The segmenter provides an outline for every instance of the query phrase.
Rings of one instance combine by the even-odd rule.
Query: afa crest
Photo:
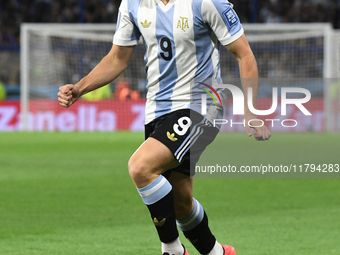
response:
[[[188,18],[184,17],[180,17],[180,18],[177,23],[177,28],[182,30],[182,31],[186,32],[185,28],[186,29],[190,29],[189,28]]]

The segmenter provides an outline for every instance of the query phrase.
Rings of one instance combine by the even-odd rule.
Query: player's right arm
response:
[[[63,86],[59,88],[58,98],[59,104],[63,107],[68,107],[78,100],[80,96],[103,86],[111,82],[119,76],[126,68],[133,52],[134,46],[120,46],[113,44],[113,45],[110,51],[93,70],[76,84],[68,84]]]

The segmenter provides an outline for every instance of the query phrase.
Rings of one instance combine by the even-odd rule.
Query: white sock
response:
[[[166,252],[172,255],[173,254],[178,255],[182,255],[184,254],[184,250],[182,245],[178,237],[177,239],[172,242],[168,243],[162,243],[162,253],[164,253]]]
[[[219,244],[216,240],[216,242],[213,248],[207,255],[223,255],[224,253],[224,251],[221,245],[222,244]]]

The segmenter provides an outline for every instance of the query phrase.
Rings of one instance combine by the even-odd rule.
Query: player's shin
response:
[[[152,220],[157,230],[161,242],[166,243],[172,243],[177,239],[179,235],[177,229],[176,223],[173,192],[171,185],[166,178],[160,175],[155,181],[143,188],[137,189],[142,198],[144,202],[147,206],[150,212]],[[179,249],[183,250],[182,245]]]
[[[200,254],[207,254],[212,251],[216,243],[216,240],[214,236],[211,232],[208,225],[208,219],[206,214],[201,204],[194,198],[194,209],[191,215],[187,219],[183,220],[177,220],[177,224],[183,232],[185,236],[194,246],[198,250]]]

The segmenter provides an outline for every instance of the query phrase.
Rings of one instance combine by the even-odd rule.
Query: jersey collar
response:
[[[167,12],[174,4],[176,0],[171,0],[166,4],[168,5],[164,5],[164,4],[161,0],[157,0],[159,7],[164,11],[162,12]]]

